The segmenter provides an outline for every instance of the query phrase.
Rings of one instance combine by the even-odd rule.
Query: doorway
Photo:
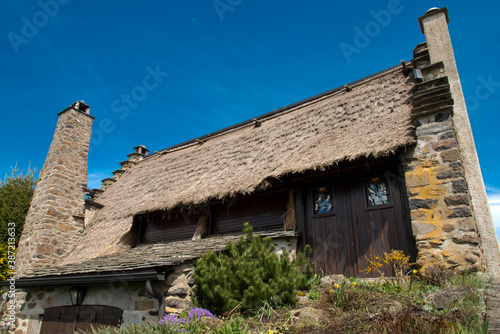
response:
[[[402,197],[405,193],[402,178],[397,174],[384,169],[376,172],[351,174],[345,177],[326,180],[308,186],[305,196],[306,216],[306,241],[312,248],[311,263],[316,273],[337,274],[342,274],[347,277],[358,276],[365,276],[360,271],[367,268],[366,257],[378,255],[382,257],[384,252],[389,252],[393,249],[403,251],[408,255],[413,249],[408,210]],[[393,276],[392,270],[388,269],[383,271],[384,275]]]
[[[66,306],[54,307],[45,309],[40,334],[72,334],[76,331],[81,330],[85,331],[105,326],[120,326],[123,311],[119,308],[110,306],[98,305],[78,305],[76,306]]]

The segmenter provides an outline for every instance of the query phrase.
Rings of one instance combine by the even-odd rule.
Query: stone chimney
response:
[[[444,75],[448,77],[454,106],[454,115],[453,120],[457,138],[463,158],[463,164],[477,227],[479,233],[488,271],[496,275],[500,275],[500,251],[490,210],[472,133],[455,59],[448,28],[449,19],[448,10],[444,8],[433,8],[427,11],[423,16],[418,19],[422,33],[424,33],[431,63],[443,62],[444,66]]]
[[[58,114],[59,118],[46,160],[36,186],[19,244],[17,253],[16,270],[17,276],[27,275],[39,268],[46,267],[54,264],[72,250],[78,241],[84,228],[85,192],[87,181],[87,160],[92,127],[94,117],[89,114],[90,107],[82,101],[78,101]]]
[[[137,162],[143,160],[148,154],[149,150],[143,145],[139,145],[139,146],[134,147],[134,152],[130,154],[126,155],[130,158],[127,160]]]

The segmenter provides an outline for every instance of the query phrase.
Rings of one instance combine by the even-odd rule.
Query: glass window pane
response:
[[[322,187],[313,189],[313,214],[320,214],[329,213],[333,211],[333,187],[329,186],[330,187]]]
[[[391,204],[390,194],[388,182],[385,177],[376,177],[365,180],[365,190],[367,198],[368,206],[389,205]]]

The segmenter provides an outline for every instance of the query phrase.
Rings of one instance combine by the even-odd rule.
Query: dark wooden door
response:
[[[88,330],[105,326],[119,326],[123,312],[120,308],[100,305],[80,305],[78,306],[64,306],[49,308],[45,309],[40,334],[73,334],[77,330]]]
[[[350,211],[350,204],[349,197],[346,195],[348,191],[348,184],[338,181],[310,188],[308,192],[307,201],[307,214],[308,218],[307,229],[307,240],[313,249],[312,260],[313,269],[319,273],[336,273],[351,276],[355,275],[355,263],[356,255],[354,252],[354,242]]]
[[[409,224],[405,221],[404,208],[401,196],[399,180],[396,174],[384,172],[366,174],[360,174],[309,186],[306,203],[307,228],[306,226],[307,242],[313,248],[312,261],[313,269],[319,273],[342,274],[346,276],[365,276],[359,271],[367,268],[366,257],[377,255],[381,256],[392,249],[403,250],[406,254],[410,254],[409,235]],[[389,277],[393,274],[391,270],[385,270],[384,274]]]

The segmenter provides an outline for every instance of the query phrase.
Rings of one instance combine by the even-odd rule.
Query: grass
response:
[[[457,322],[471,330],[471,333],[479,333],[484,326],[483,321],[485,313],[484,294],[486,286],[486,277],[481,274],[466,273],[451,277],[444,285],[437,286],[415,279],[410,282],[400,283],[384,279],[370,282],[360,282],[357,286],[347,285],[343,293],[348,295],[344,303],[337,303],[338,297],[328,299],[333,306],[332,317],[336,319],[332,324],[330,331],[346,329],[353,333],[362,332],[385,333],[445,333],[457,328]],[[446,310],[437,310],[425,299],[429,293],[441,291],[458,286],[466,287],[469,291],[462,300],[452,303]]]
[[[439,281],[439,285],[430,284],[425,280],[412,276],[405,280],[394,280],[383,278],[375,280],[365,280],[354,278],[328,286],[321,285],[319,278],[315,278],[314,284],[308,294],[308,300],[301,305],[297,305],[295,309],[307,306],[325,310],[329,317],[318,326],[310,326],[299,330],[292,327],[290,309],[275,307],[266,303],[250,317],[235,313],[229,318],[208,323],[202,321],[191,323],[191,328],[183,327],[184,333],[202,334],[262,333],[269,334],[305,333],[384,333],[388,334],[399,333],[458,333],[462,334],[477,333],[487,333],[487,324],[483,323],[485,313],[484,292],[486,288],[486,278],[484,274],[476,273],[465,273],[457,275],[451,275],[444,280]],[[160,326],[153,323],[146,323],[139,325],[125,326],[120,329],[107,329],[93,333],[106,334],[167,334],[180,332],[179,328],[169,327],[167,323]],[[469,291],[462,300],[451,304],[446,310],[436,310],[425,297],[429,294],[453,288],[464,287]]]

